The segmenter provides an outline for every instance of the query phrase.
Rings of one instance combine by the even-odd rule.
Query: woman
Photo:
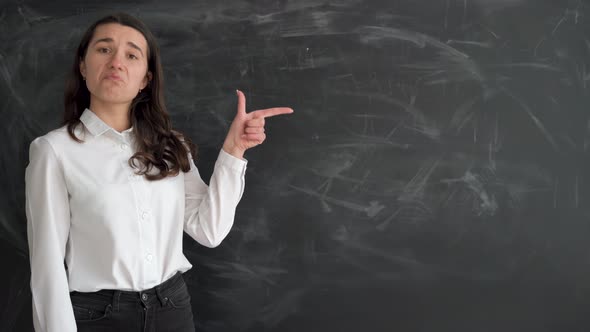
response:
[[[181,274],[192,267],[182,252],[182,236],[183,230],[203,246],[215,247],[226,237],[233,223],[235,209],[243,193],[246,162],[243,152],[265,141],[264,118],[293,112],[291,108],[274,108],[245,113],[245,96],[238,90],[238,109],[215,165],[209,186],[202,181],[192,158],[195,154],[194,147],[188,138],[173,130],[163,101],[164,91],[159,51],[154,37],[142,22],[127,14],[115,14],[100,19],[89,28],[81,40],[65,90],[65,110],[63,126],[33,140],[30,146],[30,162],[26,170],[26,210],[31,269],[31,282],[34,326],[37,331],[194,331],[189,294]]]

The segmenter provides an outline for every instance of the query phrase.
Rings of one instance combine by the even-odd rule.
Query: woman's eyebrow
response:
[[[115,41],[112,38],[108,37],[104,38],[102,38],[95,41],[93,44],[94,45],[100,42],[104,42],[111,43]],[[132,42],[128,41],[127,44],[128,45],[131,47],[136,49],[144,56],[142,49],[139,46]]]

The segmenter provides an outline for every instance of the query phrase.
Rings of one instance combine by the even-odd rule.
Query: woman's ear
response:
[[[80,61],[80,65],[79,67],[81,75],[85,78],[86,74],[86,68],[85,64],[83,60]]]
[[[141,89],[144,89],[152,79],[153,76],[151,72],[149,70],[144,78]]]

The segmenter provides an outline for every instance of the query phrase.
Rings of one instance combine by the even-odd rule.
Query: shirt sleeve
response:
[[[184,231],[199,243],[210,248],[217,247],[230,231],[234,221],[235,211],[244,191],[245,181],[245,174],[247,161],[233,156],[221,149],[208,187],[203,181],[189,153],[191,167],[190,171],[184,174],[185,184],[185,210]]]
[[[52,332],[76,332],[76,325],[69,293],[69,287],[64,262],[66,243],[69,235],[70,219],[69,199],[62,167],[50,143],[44,137],[38,137],[31,144],[29,150],[29,163],[25,172],[27,233],[31,271],[31,282],[33,321],[35,331]]]

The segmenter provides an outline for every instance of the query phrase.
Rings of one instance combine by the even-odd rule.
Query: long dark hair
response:
[[[116,23],[133,28],[142,33],[147,42],[148,71],[152,72],[152,79],[148,84],[133,100],[130,106],[130,118],[137,141],[137,152],[127,161],[132,168],[137,168],[136,161],[144,165],[136,174],[143,175],[149,180],[157,180],[170,176],[177,176],[179,171],[188,172],[190,168],[189,152],[196,158],[196,147],[189,138],[171,128],[171,121],[164,102],[163,74],[158,46],[154,37],[145,24],[133,16],[123,13],[116,13],[104,17],[98,20],[89,27],[83,36],[77,49],[71,72],[67,75],[64,98],[65,109],[62,125],[67,125],[68,134],[76,141],[82,143],[83,141],[75,135],[75,127],[81,123],[80,117],[83,112],[90,104],[90,94],[80,72],[80,63],[85,57],[89,44],[97,27],[102,24]],[[159,173],[150,172],[154,167],[159,169]]]

